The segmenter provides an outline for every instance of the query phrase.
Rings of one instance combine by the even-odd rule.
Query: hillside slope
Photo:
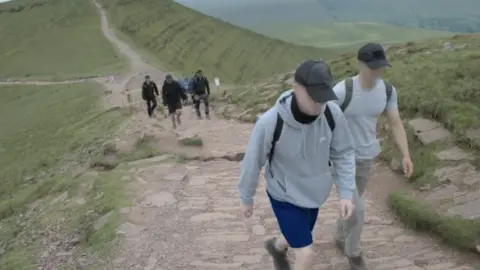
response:
[[[126,63],[117,53],[114,48],[101,33],[100,26],[100,21],[94,7],[89,1],[81,0],[71,0],[67,1],[55,0],[17,0],[0,4],[0,78],[18,78],[23,77],[48,79],[68,79],[74,77],[96,76],[110,74],[122,71]]]
[[[245,82],[255,78],[267,77],[275,73],[288,71],[299,62],[307,58],[320,58],[331,54],[330,51],[306,46],[299,46],[273,39],[242,29],[187,8],[170,0],[101,0],[110,15],[110,19],[120,31],[139,47],[149,52],[160,61],[165,68],[177,71],[192,73],[198,68],[202,68],[207,76],[217,76],[227,82]]]
[[[445,31],[439,31],[417,28],[401,27],[384,23],[362,22],[342,23],[335,23],[315,25],[299,24],[264,24],[257,26],[254,30],[262,34],[297,44],[313,46],[324,48],[332,47],[346,47],[356,49],[366,42],[380,42],[389,44],[393,44],[419,40],[436,37],[446,37],[454,35],[454,33]]]

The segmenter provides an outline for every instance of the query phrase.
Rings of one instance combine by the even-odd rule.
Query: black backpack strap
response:
[[[283,124],[284,122],[279,113],[277,111],[277,119],[275,127],[271,144],[271,148],[269,153],[268,156],[268,160],[269,164],[271,167],[271,162],[273,158],[274,153],[276,144],[278,141],[280,137],[283,128]],[[280,103],[284,103],[288,97],[290,97],[294,94],[292,93],[280,99]],[[270,167],[270,173],[273,178],[273,174]]]
[[[277,119],[274,132],[273,134],[273,138],[271,143],[271,147],[270,151],[268,155],[268,161],[271,167],[271,164],[273,157],[275,149],[276,144],[278,141],[280,137],[283,127],[283,120],[280,115],[281,114],[277,113]],[[270,166],[270,173],[273,178],[273,174]]]
[[[336,125],[335,120],[334,122],[333,116],[329,107],[326,103],[325,106],[326,106],[325,109],[324,114],[326,118],[328,124],[332,133],[333,133],[334,130]]]
[[[326,107],[324,113],[325,116],[330,129],[333,134],[333,130],[334,131],[336,125],[335,120],[334,121],[333,116],[329,107],[326,103],[325,105]],[[329,166],[332,166],[331,162],[329,160]]]
[[[392,95],[393,89],[393,88],[392,84],[388,83],[389,82],[384,81],[386,93],[386,106],[387,106],[389,102]]]
[[[353,79],[350,77],[349,77],[345,79],[345,98],[341,106],[342,113],[343,112],[344,112],[348,106],[351,101],[353,93]]]

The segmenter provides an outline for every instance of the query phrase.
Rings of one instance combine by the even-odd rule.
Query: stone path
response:
[[[265,193],[265,180],[261,179],[256,198],[257,203],[253,217],[247,221],[241,216],[236,186],[239,174],[239,163],[219,158],[209,161],[191,161],[183,163],[162,160],[162,156],[135,163],[132,187],[136,196],[132,207],[121,210],[131,218],[119,227],[118,232],[126,238],[116,260],[111,262],[111,269],[187,270],[192,269],[273,269],[270,259],[263,249],[263,241],[279,232]],[[425,236],[406,230],[391,217],[381,201],[372,200],[367,193],[367,224],[362,239],[370,269],[382,270],[393,269],[466,270],[475,268],[464,261],[460,255],[442,246]],[[219,119],[196,121],[192,108],[184,108],[184,124],[179,128],[178,133],[194,133],[200,135],[206,144],[202,155],[211,157],[230,155],[243,150],[252,126]],[[346,269],[346,259],[334,248],[332,231],[338,214],[338,199],[332,190],[332,195],[321,211],[315,233],[315,245],[318,255],[315,260],[316,269]],[[395,176],[383,165],[377,163],[373,180],[390,180]],[[167,133],[174,137],[174,133],[165,129],[171,125],[168,118],[159,123],[165,130],[150,130],[152,136],[162,136],[158,133]],[[153,123],[159,120],[149,120]]]
[[[421,195],[439,211],[445,213],[457,215],[467,219],[473,220],[480,218],[480,172],[475,164],[475,158],[474,153],[467,152],[457,146],[454,136],[438,122],[427,119],[419,118],[409,121],[410,127],[414,130],[417,137],[425,146],[435,143],[440,144],[436,149],[437,167],[433,175],[436,179],[439,185],[431,190],[427,186]],[[466,133],[468,138],[473,141],[478,140],[478,134],[475,135],[475,130],[467,130]]]

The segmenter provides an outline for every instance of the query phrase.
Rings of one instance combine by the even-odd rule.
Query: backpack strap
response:
[[[326,107],[324,113],[325,116],[328,124],[332,133],[333,133],[334,130],[336,125],[335,120],[334,122],[333,116],[330,109],[328,105],[326,103]],[[330,167],[332,166],[331,162],[329,161],[328,163]]]
[[[345,79],[345,98],[341,106],[342,113],[343,112],[344,112],[348,106],[351,101],[353,93],[353,81],[352,77],[349,77]]]
[[[387,106],[389,102],[392,95],[393,89],[393,88],[392,84],[388,83],[389,82],[384,81],[386,93],[386,106]]]
[[[274,132],[270,151],[268,155],[268,161],[270,165],[272,161],[275,149],[276,144],[278,141],[280,137],[283,127],[283,120],[280,115],[281,114],[277,113],[277,119]],[[270,167],[270,173],[273,178],[273,174]]]
[[[331,132],[333,132],[335,128],[336,124],[333,118],[333,116],[329,107],[327,104],[325,104],[326,106],[324,113],[325,116],[328,124],[330,128]]]
[[[280,137],[283,128],[283,124],[284,122],[279,113],[277,111],[277,119],[275,127],[271,144],[271,148],[269,153],[268,156],[268,161],[270,165],[271,163],[274,153],[276,144],[278,141]],[[291,97],[293,93],[284,97],[280,100],[280,104],[285,102],[287,98]],[[270,173],[273,178],[273,174],[270,167]]]

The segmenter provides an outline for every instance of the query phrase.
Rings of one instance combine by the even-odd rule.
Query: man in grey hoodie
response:
[[[340,108],[332,101],[338,99],[332,89],[333,85],[330,69],[324,62],[310,60],[301,64],[295,72],[293,89],[283,93],[272,108],[259,117],[252,132],[241,167],[241,173],[238,185],[243,212],[248,219],[252,214],[255,194],[261,169],[265,164],[265,178],[267,182],[267,193],[283,237],[268,239],[264,245],[273,259],[276,270],[291,270],[285,251],[290,247],[295,251],[295,262],[293,270],[301,270],[312,269],[314,254],[312,247],[313,240],[312,233],[317,217],[319,209],[328,197],[333,185],[330,164],[335,167],[338,175],[335,179],[340,199],[340,211],[342,219],[350,217],[353,211],[352,197],[355,189],[355,155],[351,137],[345,120]]]

